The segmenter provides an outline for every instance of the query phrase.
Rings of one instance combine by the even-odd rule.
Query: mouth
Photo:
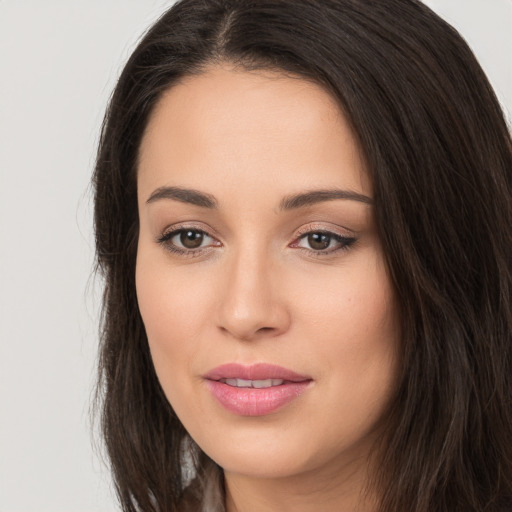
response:
[[[282,379],[276,379],[254,380],[248,380],[236,378],[232,379],[221,379],[217,382],[220,382],[226,384],[233,387],[241,388],[245,388],[264,389],[272,387],[279,386],[285,383],[286,381]]]
[[[313,381],[311,377],[297,373],[279,366],[261,363],[249,366],[237,364],[229,364],[220,366],[207,373],[204,378],[211,395],[223,408],[234,414],[244,416],[261,416],[273,413],[283,408],[295,400],[309,388]]]

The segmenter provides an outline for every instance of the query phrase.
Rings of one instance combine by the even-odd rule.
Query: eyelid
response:
[[[314,232],[321,232],[333,234],[341,237],[348,238],[352,238],[357,236],[356,232],[347,228],[330,224],[314,222],[301,226],[296,232],[294,238],[298,238],[306,234]]]
[[[183,222],[169,226],[163,230],[162,234],[157,237],[156,242],[161,245],[170,252],[175,253],[179,255],[192,257],[200,255],[214,247],[220,247],[222,244],[216,235],[212,233],[213,230],[205,226],[201,223],[189,222]],[[172,238],[180,233],[187,230],[191,231],[195,231],[203,234],[215,241],[217,243],[192,249],[184,247],[171,243]]]
[[[328,225],[329,227],[322,223],[311,223],[300,227],[295,234],[293,242],[288,246],[292,248],[304,251],[314,257],[322,257],[335,256],[338,252],[350,249],[357,241],[357,237],[355,232],[346,228],[341,229],[339,226]],[[339,247],[329,248],[322,250],[316,250],[312,248],[303,247],[299,245],[306,236],[315,233],[322,233],[330,236],[337,240],[340,245]]]
[[[313,222],[302,226],[295,232],[293,241],[287,246],[305,251],[317,257],[336,253],[341,250],[347,250],[357,241],[356,232],[347,228],[333,225],[328,223]],[[213,230],[201,223],[189,222],[185,222],[172,225],[163,230],[162,234],[155,241],[169,251],[183,256],[196,257],[216,247],[222,247],[223,245],[218,236],[212,233]],[[215,242],[203,247],[191,248],[182,247],[170,241],[181,232],[186,230],[195,231],[203,234],[211,239]],[[302,247],[299,244],[306,236],[315,233],[322,233],[330,236],[337,240],[340,245],[339,247],[325,249],[325,250]]]
[[[186,221],[169,225],[162,230],[161,229],[161,234],[156,237],[159,239],[166,237],[172,233],[183,230],[192,230],[201,232],[219,241],[219,237],[215,230],[209,226],[201,222],[195,221]]]

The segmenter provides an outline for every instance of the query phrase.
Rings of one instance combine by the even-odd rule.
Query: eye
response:
[[[183,247],[187,249],[196,249],[200,247],[206,239],[211,238],[203,232],[195,230],[183,230],[171,237],[171,242],[175,244]]]
[[[184,253],[194,253],[213,246],[220,246],[220,243],[204,231],[192,228],[179,228],[166,233],[158,239],[158,242],[166,247],[170,251],[183,254]]]
[[[324,254],[333,253],[339,250],[348,249],[357,239],[353,237],[349,237],[326,231],[310,231],[300,236],[298,240],[290,246],[306,249],[317,254]]]

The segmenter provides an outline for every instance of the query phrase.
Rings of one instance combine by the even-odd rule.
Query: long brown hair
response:
[[[246,69],[265,68],[277,70],[317,82],[336,98],[358,137],[372,179],[378,228],[399,302],[402,325],[402,365],[397,394],[389,413],[379,470],[372,483],[381,497],[380,512],[505,511],[512,503],[512,270],[512,143],[498,101],[469,48],[455,30],[416,0],[181,0],[165,13],[144,37],[127,62],[116,87],[104,120],[94,177],[97,262],[105,281],[98,392],[101,400],[102,428],[123,512],[176,512],[188,480],[185,470],[192,461],[200,478],[212,463],[192,442],[163,394],[152,365],[146,335],[137,304],[134,278],[138,229],[136,176],[138,148],[148,119],[161,93],[185,76],[202,72],[205,68],[223,60]]]

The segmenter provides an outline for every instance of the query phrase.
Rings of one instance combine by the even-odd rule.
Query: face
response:
[[[194,441],[229,474],[281,478],[345,465],[367,453],[392,394],[395,380],[398,331],[394,295],[379,242],[372,205],[372,189],[352,131],[334,100],[320,86],[272,72],[247,72],[214,67],[203,74],[185,80],[164,93],[149,122],[141,144],[138,177],[140,228],[136,273],[137,295],[156,371],[166,396]]]

